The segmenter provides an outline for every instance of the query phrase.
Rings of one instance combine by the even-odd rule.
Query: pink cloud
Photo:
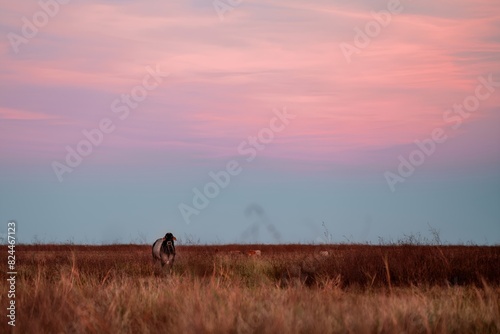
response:
[[[444,111],[474,92],[478,76],[490,73],[500,67],[496,57],[500,49],[494,38],[499,34],[497,5],[487,1],[436,4],[429,2],[407,4],[403,12],[393,17],[390,24],[348,63],[338,47],[341,42],[353,43],[354,27],[363,27],[372,18],[371,9],[362,4],[335,5],[325,1],[313,3],[280,1],[243,4],[227,14],[227,20],[221,22],[211,6],[194,7],[183,3],[127,4],[69,3],[23,48],[19,56],[13,55],[4,40],[0,46],[0,60],[4,68],[0,87],[20,97],[0,106],[0,119],[26,121],[12,126],[9,132],[22,152],[28,145],[19,130],[44,136],[45,141],[32,144],[37,148],[46,147],[51,157],[63,154],[65,145],[75,145],[81,137],[81,130],[95,126],[102,117],[109,117],[116,122],[117,129],[106,142],[106,150],[128,153],[111,155],[120,159],[146,152],[181,152],[186,158],[191,155],[221,159],[234,155],[236,145],[268,124],[272,109],[285,106],[298,117],[287,129],[277,136],[271,148],[261,154],[270,159],[294,158],[308,162],[338,161],[360,163],[359,157],[369,150],[390,150],[428,136],[433,128],[446,125],[441,118]],[[142,82],[146,65],[157,65],[172,74],[122,123],[110,108],[111,102]],[[7,31],[19,30],[21,16],[31,14],[37,7],[23,5],[5,4],[3,8],[11,14],[5,22]],[[494,93],[467,122],[488,123],[497,119],[486,111],[500,104],[500,94]],[[24,90],[29,86],[54,92],[57,100],[32,103]],[[64,92],[86,92],[81,99],[71,100]],[[468,129],[464,128],[452,134],[460,137]]]
[[[54,117],[52,116],[34,112],[19,110],[15,109],[1,108],[0,106],[0,119],[9,120],[21,120],[25,121],[34,120],[43,120],[54,119]]]

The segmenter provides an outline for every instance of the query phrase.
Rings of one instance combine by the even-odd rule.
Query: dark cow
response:
[[[172,270],[176,253],[174,241],[178,240],[171,233],[167,233],[164,237],[156,240],[153,245],[152,248],[153,263],[155,264],[160,260],[162,267],[169,264],[170,273]]]

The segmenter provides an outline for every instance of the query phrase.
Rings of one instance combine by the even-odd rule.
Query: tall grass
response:
[[[500,282],[499,247],[431,246],[373,246],[347,245],[323,247],[306,245],[200,246],[179,247],[173,275],[168,275],[158,267],[153,268],[149,246],[132,245],[92,246],[37,245],[17,247],[18,269],[16,298],[17,318],[15,333],[150,333],[154,332],[205,333],[217,332],[224,333],[328,332],[379,333],[393,332],[434,333],[438,332],[491,333],[500,332]],[[264,256],[257,258],[229,255],[228,250],[261,249]],[[0,333],[12,330],[5,319],[0,325]],[[2,292],[0,303],[7,306],[7,296]],[[319,256],[319,250],[329,250],[329,256]],[[7,282],[2,280],[2,291],[7,291]]]

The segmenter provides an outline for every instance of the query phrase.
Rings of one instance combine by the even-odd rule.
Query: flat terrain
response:
[[[16,327],[9,326],[5,314],[0,325],[0,332],[31,333],[282,333],[500,333],[500,247],[392,245],[387,246],[351,245],[257,245],[177,246],[178,254],[172,275],[152,263],[150,246],[130,245],[88,246],[80,245],[17,245],[16,250]],[[3,278],[0,303],[7,314],[9,282]],[[246,256],[249,250],[261,250],[261,256]],[[7,246],[1,246],[5,265],[7,261]]]

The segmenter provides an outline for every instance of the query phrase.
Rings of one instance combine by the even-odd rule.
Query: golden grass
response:
[[[454,278],[458,271],[451,264],[446,273],[451,275],[447,281],[441,280],[441,276],[424,279],[424,274],[432,277],[430,268],[401,269],[406,265],[397,263],[402,249],[384,249],[368,246],[339,247],[331,256],[324,258],[317,255],[319,248],[308,246],[247,246],[263,250],[263,257],[228,256],[226,250],[243,246],[209,247],[178,247],[179,256],[172,276],[153,268],[149,247],[145,246],[17,246],[18,269],[16,299],[17,312],[16,333],[313,333],[500,333],[500,289],[498,278],[488,276],[498,269],[498,248],[485,247],[440,249],[438,258],[443,262],[454,263],[455,256],[478,265],[463,272],[458,283]],[[412,249],[419,254],[438,254],[430,247]],[[420,266],[425,267],[438,261],[422,256]],[[12,330],[5,319],[0,326],[0,332],[6,333]],[[0,305],[7,305],[7,296],[2,292]],[[407,248],[406,257],[410,262],[415,255]],[[7,291],[7,282],[2,280],[2,291]],[[354,257],[360,261],[348,266]],[[422,278],[423,285],[414,281]]]

